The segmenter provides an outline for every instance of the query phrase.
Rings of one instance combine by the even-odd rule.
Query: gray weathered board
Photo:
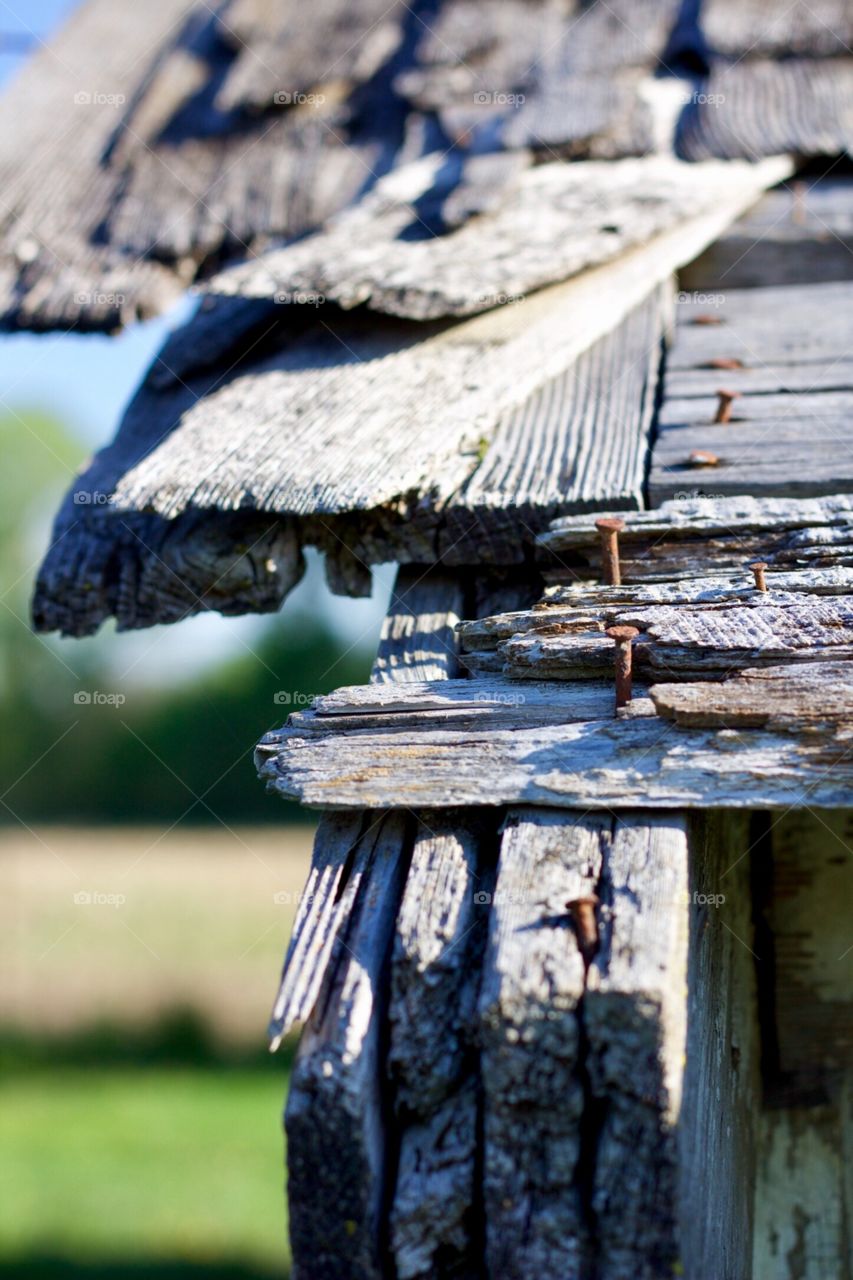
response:
[[[346,34],[339,27],[336,47],[328,29],[333,19],[352,30],[353,5],[331,0],[308,24],[298,5],[284,4],[291,52],[297,54],[296,29],[302,34],[300,57],[268,64],[258,52],[262,37],[251,51],[231,27],[226,9],[191,0],[153,0],[137,6],[90,0],[76,8],[64,29],[26,64],[0,103],[0,181],[3,193],[0,312],[6,324],[41,329],[76,327],[107,329],[163,309],[193,280],[203,262],[244,255],[273,236],[298,234],[317,226],[359,194],[399,153],[405,105],[388,94],[361,94],[358,129],[353,127],[342,82],[317,96],[312,79],[324,64],[331,75]],[[345,69],[365,82],[372,74],[363,32],[376,32],[375,9],[364,0],[355,17],[355,41],[366,59],[360,68],[351,55]],[[273,80],[279,99],[260,110],[242,98],[249,63],[262,95]],[[315,50],[309,66],[304,44]],[[275,26],[274,5],[265,7]],[[394,20],[386,5],[386,26]]]
[[[767,194],[678,275],[686,301],[691,291],[716,295],[734,289],[853,280],[853,180],[833,175],[826,178],[803,177],[786,182]]]
[[[779,496],[830,493],[853,489],[853,438],[849,428],[853,399],[849,346],[849,318],[853,311],[853,284],[836,283],[719,291],[679,296],[676,331],[669,358],[649,481],[651,503],[697,488],[719,496],[738,493]],[[728,424],[714,423],[719,388],[738,392]],[[716,464],[697,468],[691,457],[698,451],[710,451]],[[740,366],[732,369],[715,367],[727,361]]]
[[[847,153],[853,144],[850,104],[853,91],[853,60],[846,49],[843,56],[820,58],[785,58],[777,61],[757,60],[714,61],[710,75],[702,83],[681,117],[676,143],[677,153],[686,160],[697,161],[714,157],[724,159],[749,158],[789,153],[835,157]],[[809,5],[792,5],[788,7],[807,9]]]
[[[447,235],[401,238],[401,232],[416,219],[418,203],[434,185],[443,157],[432,155],[407,168],[394,171],[354,208],[338,216],[326,230],[290,246],[261,255],[214,278],[211,290],[269,299],[278,296],[328,299],[348,308],[362,304],[378,311],[418,319],[470,314],[525,297],[530,292],[612,258],[672,227],[725,203],[746,208],[765,186],[785,176],[786,161],[756,166],[725,164],[686,165],[666,155],[610,162],[550,163],[521,170],[495,209]]]
[[[746,578],[748,563],[761,560],[770,564],[770,573],[843,568],[853,564],[853,495],[837,494],[813,499],[689,496],[664,502],[655,510],[621,513],[625,528],[619,536],[622,577],[626,584],[706,577],[718,571],[737,571]],[[538,542],[555,556],[554,575],[571,584],[601,573],[600,537],[594,522],[603,512],[559,518]]]
[[[608,264],[462,323],[419,324],[376,317],[366,330],[362,313],[347,315],[327,303],[311,308],[222,298],[169,340],[128,411],[118,436],[76,483],[56,523],[52,548],[37,583],[34,616],[38,628],[86,635],[112,614],[123,628],[173,621],[206,607],[234,613],[275,609],[302,573],[301,542],[315,543],[328,555],[333,587],[360,595],[366,590],[366,566],[385,560],[508,563],[528,556],[535,536],[558,513],[610,503],[623,508],[640,505],[658,351],[669,320],[664,280],[720,231],[767,181],[788,171],[788,162],[773,163],[738,181],[712,211],[687,219]]]

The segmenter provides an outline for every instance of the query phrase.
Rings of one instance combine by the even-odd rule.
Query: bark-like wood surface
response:
[[[368,564],[387,561],[513,564],[529,555],[535,537],[556,514],[609,502],[620,508],[640,505],[658,351],[668,320],[664,291],[654,288],[729,222],[748,197],[739,180],[736,204],[724,195],[711,212],[685,221],[603,267],[462,323],[423,325],[377,318],[367,331],[361,314],[346,315],[326,302],[320,309],[222,299],[200,315],[200,347],[194,355],[194,321],[170,339],[131,405],[116,441],[97,457],[65,501],[36,590],[34,617],[38,628],[86,635],[112,614],[124,628],[174,620],[203,607],[231,611],[275,608],[302,573],[301,542],[315,543],[328,553],[334,589],[363,594]],[[763,167],[744,180],[754,190],[788,166]],[[233,326],[233,344],[226,347],[215,320]]]
[[[322,18],[309,18],[295,5],[242,5],[242,13],[187,0],[156,0],[141,6],[117,6],[108,0],[91,0],[77,7],[63,31],[28,62],[0,102],[0,177],[5,195],[0,229],[0,315],[6,325],[40,329],[110,329],[164,309],[191,282],[205,263],[243,256],[275,237],[305,233],[356,198],[400,151],[406,108],[390,91],[367,91],[379,51],[375,6],[328,3]],[[270,29],[286,24],[288,55],[284,60],[265,47]],[[360,80],[349,96],[340,82],[332,89],[321,74],[323,66],[333,80],[336,66]],[[237,35],[251,7],[259,18],[254,35]],[[351,56],[340,61],[346,26],[351,31]],[[333,49],[327,24],[335,11],[337,42]],[[257,95],[245,95],[247,79],[256,82]],[[386,5],[385,31],[395,22]],[[314,49],[310,67],[305,52],[306,41]],[[322,93],[315,92],[314,77],[324,80]]]
[[[361,204],[339,216],[327,230],[291,246],[262,255],[213,279],[211,289],[270,299],[277,295],[323,297],[348,308],[362,304],[376,310],[417,319],[470,314],[521,298],[539,288],[616,257],[634,245],[645,243],[666,229],[725,203],[733,215],[749,205],[765,186],[786,175],[775,165],[684,165],[665,155],[642,159],[572,164],[549,163],[521,171],[496,208],[448,235],[405,239],[400,233],[414,221],[418,202],[435,183],[439,159],[431,157],[389,175]]]

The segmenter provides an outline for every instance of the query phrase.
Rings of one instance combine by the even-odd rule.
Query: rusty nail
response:
[[[737,358],[728,358],[720,357],[708,361],[703,367],[710,370],[716,370],[720,371],[727,370],[738,370],[743,368],[743,362]]]
[[[718,325],[722,323],[722,318],[711,314],[698,314],[692,318],[691,323],[694,325],[708,326],[713,325]]]
[[[624,521],[618,518],[600,518],[595,521],[595,526],[599,530],[601,541],[603,578],[606,585],[621,585],[621,574],[618,535],[624,528]]]
[[[567,901],[565,905],[571,918],[578,944],[585,967],[588,968],[599,947],[599,939],[596,909],[599,905],[599,899],[595,894]]]
[[[714,467],[719,465],[719,457],[710,451],[702,450],[695,450],[690,453],[687,461],[687,465],[693,467]]]
[[[728,423],[730,420],[733,401],[740,396],[740,392],[724,389],[717,390],[718,401],[718,405],[714,420],[715,423]]]
[[[756,589],[760,592],[767,592],[768,589],[766,584],[765,573],[768,566],[765,562],[752,562],[749,566],[754,575]]]
[[[795,224],[801,225],[806,222],[805,212],[805,207],[806,185],[801,179],[793,183],[792,191],[793,193],[792,220]]]
[[[619,625],[608,628],[606,633],[609,638],[615,641],[615,665],[616,705],[617,709],[630,703],[632,695],[632,641],[639,633],[636,627]]]

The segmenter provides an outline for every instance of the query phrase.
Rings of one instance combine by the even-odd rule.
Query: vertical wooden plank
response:
[[[475,1180],[478,1121],[478,1058],[475,1013],[492,878],[485,864],[496,843],[496,816],[480,811],[420,813],[409,872],[396,926],[391,976],[389,1069],[400,1123],[399,1163],[391,1213],[391,1245],[399,1280],[435,1280],[477,1273],[480,1263],[472,1217],[477,1194]]]
[[[581,1123],[586,1103],[579,1010],[585,987],[585,964],[571,926],[565,902],[591,896],[599,880],[612,820],[607,816],[585,817],[532,809],[511,811],[502,838],[480,1001],[484,1103],[484,1152],[483,1193],[486,1218],[486,1260],[490,1275],[526,1280],[557,1276],[564,1280],[585,1276],[591,1255],[585,1149]]]
[[[686,1068],[679,1132],[680,1174],[681,1260],[685,1276],[749,1277],[752,1254],[756,1132],[760,1104],[759,1043],[750,880],[751,835],[748,814],[713,811],[690,817],[690,935],[688,977],[688,1022]]]
[[[587,1061],[590,1089],[588,1117],[595,1141],[591,1207],[593,1215],[599,1280],[653,1280],[672,1273],[679,1256],[677,1229],[679,1177],[677,1127],[680,1113],[686,1042],[686,991],[688,956],[688,840],[684,815],[620,815],[615,823],[612,844],[606,852],[600,889],[602,919],[599,951],[590,966],[583,1008],[583,1024],[589,1047]]]
[[[291,1233],[295,1280],[379,1280],[385,1272],[380,1254],[387,1168],[386,1110],[382,1087],[382,1027],[386,998],[387,969],[395,918],[410,846],[406,815],[395,811],[384,816],[370,835],[375,845],[369,878],[364,881],[350,915],[333,975],[303,1034],[294,1067],[286,1113]]]
[[[464,615],[464,590],[461,572],[414,565],[403,565],[398,570],[388,613],[383,623],[379,647],[371,675],[371,682],[414,681],[452,678],[458,675],[458,642],[454,628]]]

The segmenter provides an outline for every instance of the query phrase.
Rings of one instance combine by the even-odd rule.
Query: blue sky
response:
[[[59,418],[91,451],[110,440],[123,409],[169,329],[191,313],[193,302],[185,297],[167,315],[142,324],[136,324],[117,337],[72,334],[0,336],[0,397],[11,410],[22,416],[35,410]],[[212,661],[243,649],[250,643],[258,625],[256,619],[223,619],[216,615],[206,615],[171,628],[111,638],[106,651],[122,669],[132,663],[137,680],[154,684],[185,678],[200,660]],[[297,618],[300,610],[308,608],[321,612],[335,628],[344,644],[375,638],[390,592],[394,573],[388,565],[374,573],[374,599],[367,601],[342,600],[328,593],[317,558],[312,556],[307,578],[287,601],[282,614],[283,626]],[[0,0],[0,91],[27,53],[1,52],[4,47],[37,49],[40,41],[49,39],[78,0]],[[52,512],[44,511],[37,537],[46,538]]]

